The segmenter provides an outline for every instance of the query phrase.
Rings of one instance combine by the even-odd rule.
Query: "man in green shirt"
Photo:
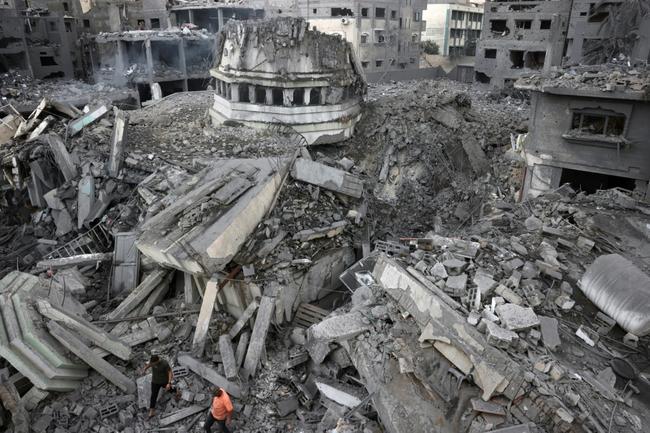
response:
[[[171,393],[174,393],[177,401],[180,399],[180,391],[173,387],[172,386],[173,374],[172,370],[167,361],[163,360],[157,355],[152,355],[149,362],[145,365],[144,369],[145,373],[150,367],[152,370],[151,394],[149,414],[149,418],[153,417],[155,413],[155,407],[161,387]]]

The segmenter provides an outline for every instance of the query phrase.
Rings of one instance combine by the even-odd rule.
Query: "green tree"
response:
[[[422,49],[425,54],[434,55],[440,54],[439,53],[439,48],[438,44],[432,41],[422,41],[421,44]]]

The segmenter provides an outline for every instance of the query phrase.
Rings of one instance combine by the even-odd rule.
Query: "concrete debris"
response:
[[[640,432],[650,420],[642,388],[648,375],[638,369],[647,363],[643,310],[648,231],[647,180],[642,171],[628,171],[639,180],[616,179],[623,187],[589,193],[593,182],[575,171],[538,172],[522,160],[530,102],[508,93],[440,80],[370,85],[367,103],[357,104],[365,91],[360,67],[346,45],[308,29],[302,20],[222,22],[223,33],[217,41],[206,29],[123,31],[99,35],[100,50],[124,51],[133,65],[109,66],[101,74],[116,75],[157,99],[145,108],[125,111],[128,104],[92,96],[83,112],[78,105],[39,96],[29,109],[0,108],[0,160],[3,170],[0,188],[0,388],[5,409],[12,412],[12,395],[29,411],[28,427],[51,432],[140,432],[162,430],[198,433],[215,385],[225,388],[235,407],[232,429],[238,431],[431,432],[543,431],[573,433],[609,431]],[[227,107],[286,113],[294,109],[305,120],[319,110],[336,110],[340,102],[362,118],[336,117],[336,122],[355,124],[356,134],[301,129],[286,121],[257,131],[217,116],[235,116]],[[185,64],[190,57],[210,58],[213,50],[189,49],[201,41],[216,42],[213,75],[216,90],[168,94],[194,84],[190,80],[153,82],[183,65],[158,65],[160,54]],[[163,391],[157,402],[159,418],[147,419],[152,379],[138,370],[154,354],[169,363],[179,399]],[[295,54],[326,73],[293,90],[284,86],[265,89],[255,74],[287,84],[304,78],[290,76]],[[520,202],[521,186],[559,180],[571,182]],[[205,9],[171,1],[169,14],[186,13],[199,25]],[[11,418],[0,411],[0,427],[21,431],[21,414]],[[266,59],[257,69],[241,71],[256,53]],[[320,135],[328,142],[347,138],[343,146],[313,146]],[[231,9],[225,4],[213,9],[217,18]],[[636,147],[618,149],[623,159]],[[0,73],[3,84],[16,73]],[[635,377],[628,386],[617,375]],[[620,80],[635,86],[628,72]],[[249,7],[237,4],[238,16]],[[617,124],[609,111],[607,125]]]
[[[356,198],[360,198],[363,192],[363,182],[358,178],[344,171],[302,158],[298,158],[291,169],[291,176],[297,180],[305,182],[322,187],[326,189],[351,196]]]

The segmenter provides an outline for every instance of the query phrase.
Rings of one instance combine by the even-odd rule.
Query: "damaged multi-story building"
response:
[[[308,23],[301,18],[278,18],[265,21],[231,21],[221,33],[214,67],[210,73],[216,80],[214,102],[210,112],[214,123],[235,122],[254,127],[264,128],[271,124],[287,124],[304,136],[309,144],[338,142],[350,137],[360,116],[360,102],[365,91],[365,81],[354,53],[349,44],[339,37],[308,29]]]
[[[480,82],[487,83],[497,86],[511,85],[520,77],[561,64],[564,46],[571,8],[571,2],[566,1],[549,0],[540,2],[517,1],[490,1],[485,3],[483,31],[477,49],[475,64],[475,79]]]
[[[364,69],[368,72],[375,72],[399,69],[419,69],[420,44],[421,32],[425,29],[422,13],[426,6],[426,0],[415,0],[404,2],[397,2],[389,0],[374,0],[368,1],[358,0],[343,2],[335,0],[298,0],[299,15],[308,21],[312,29],[325,33],[337,35],[350,42]]]
[[[517,89],[532,90],[530,131],[525,144],[525,155],[527,166],[523,192],[524,197],[536,196],[543,192],[555,189],[566,183],[586,192],[594,192],[599,189],[622,187],[628,190],[637,190],[642,197],[649,197],[648,182],[650,178],[650,153],[648,149],[647,121],[650,117],[650,103],[647,97],[650,80],[646,72],[640,74],[634,71],[614,70],[601,71],[597,68],[583,67],[583,71],[555,74],[550,78],[523,79],[516,84]]]
[[[80,52],[77,48],[78,31],[72,2],[60,2],[44,1],[30,2],[29,8],[24,0],[4,0],[0,6],[0,72],[20,71],[36,78],[64,78],[69,79],[82,74],[82,68]]]

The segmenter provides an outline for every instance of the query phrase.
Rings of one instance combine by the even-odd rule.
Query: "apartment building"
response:
[[[484,6],[483,32],[477,47],[475,62],[475,77],[477,81],[491,84],[497,86],[512,85],[518,78],[557,66],[561,65],[571,9],[571,2],[562,0],[546,0],[544,1],[487,1]]]
[[[28,6],[24,0],[3,0],[0,4],[0,72],[6,72],[12,70],[25,72],[36,78],[72,78],[81,71],[81,64],[79,52],[76,46],[78,36],[76,20],[73,15],[72,3],[64,2],[33,2]],[[55,7],[49,8],[50,3]]]
[[[422,34],[422,41],[434,41],[440,49],[440,55],[453,57],[468,56],[475,56],[476,46],[481,35],[483,14],[483,5],[460,0],[454,3],[450,2],[443,3],[435,0],[429,0],[423,15],[426,27]]]
[[[419,67],[421,33],[424,29],[423,12],[426,6],[426,0],[353,0],[349,1],[315,0],[298,0],[298,14],[310,22],[310,28],[324,33],[338,35],[351,43],[354,51],[366,72],[378,72],[399,69],[415,69]]]

